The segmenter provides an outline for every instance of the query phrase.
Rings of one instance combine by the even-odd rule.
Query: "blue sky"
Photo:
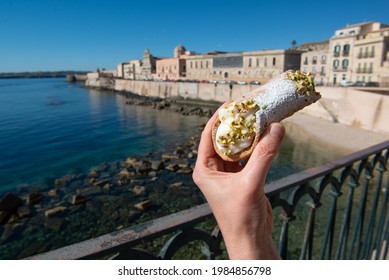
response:
[[[376,0],[362,1],[307,1],[303,0],[275,1],[246,0],[204,1],[165,1],[79,0],[53,0],[49,1],[23,0],[0,0],[0,72],[75,70],[94,70],[98,67],[110,69],[116,68],[117,64],[126,60],[142,58],[144,48],[149,48],[154,56],[171,57],[176,45],[183,44],[187,49],[199,52],[206,52],[215,50],[226,51],[248,51],[266,49],[288,49],[292,40],[296,40],[298,44],[329,39],[336,29],[352,24],[368,21],[377,21],[389,24],[389,5],[387,1]]]

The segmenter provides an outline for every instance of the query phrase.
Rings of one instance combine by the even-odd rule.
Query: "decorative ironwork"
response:
[[[275,225],[279,251],[283,259],[388,259],[389,223],[388,194],[389,190],[389,175],[387,171],[389,148],[389,140],[369,148],[349,155],[324,165],[306,170],[267,184],[265,190],[272,204],[274,213],[280,211],[280,216]],[[99,258],[124,259],[172,259],[176,253],[190,242],[197,241],[201,243],[201,253],[208,259],[213,259],[221,254],[222,237],[217,225],[211,233],[195,227],[204,221],[212,221],[212,213],[207,203],[192,208],[135,226],[62,248],[31,257],[29,259],[94,259]],[[155,253],[136,247],[162,236],[168,237],[171,235],[170,239],[162,245],[160,251]],[[291,228],[298,223],[304,223],[296,229]]]

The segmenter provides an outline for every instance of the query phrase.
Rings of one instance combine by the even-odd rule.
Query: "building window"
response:
[[[201,61],[200,64],[200,68],[203,68],[203,61]]]
[[[206,61],[206,68],[208,68],[208,63],[210,62]]]
[[[312,64],[317,64],[317,56],[313,56],[312,60]]]
[[[321,72],[320,73],[321,75],[325,75],[325,68],[323,65],[321,68]]]
[[[315,74],[316,72],[316,66],[313,66],[312,69],[312,73]]]
[[[339,65],[339,61],[340,60],[336,59],[333,61],[333,65],[334,69],[338,69]]]
[[[273,66],[277,65],[276,64],[276,57],[273,57]]]
[[[195,63],[195,66],[196,70],[198,65],[197,64],[197,60]]]
[[[267,64],[267,58],[265,58],[264,61],[264,65],[266,68]]]
[[[350,49],[350,45],[349,44],[345,44],[343,47],[343,56],[348,56],[349,54]]]
[[[241,75],[241,71],[238,71],[238,75]]]
[[[304,60],[303,64],[306,65],[308,65],[308,57],[305,57]]]
[[[348,67],[349,62],[348,59],[344,59],[342,62],[342,69],[346,70]]]
[[[303,72],[307,72],[307,67],[305,66],[304,65]]]
[[[190,68],[193,68],[192,61],[190,63]]]
[[[256,66],[259,67],[259,58],[257,58],[256,61]]]
[[[250,57],[249,60],[248,67],[251,67],[251,62],[252,62]]]
[[[342,74],[342,80],[346,80],[346,74]]]
[[[336,45],[334,48],[334,57],[338,57],[340,54],[340,50],[341,46],[340,45]]]
[[[326,55],[322,55],[321,58],[321,62],[322,64],[326,64]]]

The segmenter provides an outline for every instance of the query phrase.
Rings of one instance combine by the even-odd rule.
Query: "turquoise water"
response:
[[[110,91],[98,91],[84,88],[79,84],[70,84],[59,78],[49,79],[0,79],[0,193],[43,180],[47,178],[56,178],[80,169],[85,172],[92,167],[102,163],[125,159],[129,155],[144,155],[145,153],[170,151],[194,134],[199,134],[198,129],[207,119],[194,116],[183,116],[168,110],[157,110],[147,107],[125,105],[125,98]],[[341,152],[329,148],[325,145],[318,145],[316,141],[306,136],[302,137],[302,131],[290,124],[286,124],[287,134],[280,151],[269,172],[268,180],[274,180],[307,168],[322,164],[341,156]]]
[[[28,184],[63,175],[78,169],[86,170],[103,162],[108,162],[125,158],[129,155],[142,155],[149,152],[158,152],[174,148],[175,144],[179,143],[191,136],[206,119],[192,116],[183,117],[176,113],[165,110],[161,111],[146,107],[138,107],[125,105],[125,99],[111,92],[99,91],[82,88],[80,84],[68,84],[65,79],[53,78],[49,79],[0,79],[0,193],[15,188],[20,184]]]

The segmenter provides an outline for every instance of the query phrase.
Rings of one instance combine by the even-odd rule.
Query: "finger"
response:
[[[255,148],[244,169],[245,175],[251,180],[260,180],[260,182],[264,182],[272,161],[278,152],[285,134],[285,129],[282,124],[277,123],[273,123],[268,129],[259,142]]]

